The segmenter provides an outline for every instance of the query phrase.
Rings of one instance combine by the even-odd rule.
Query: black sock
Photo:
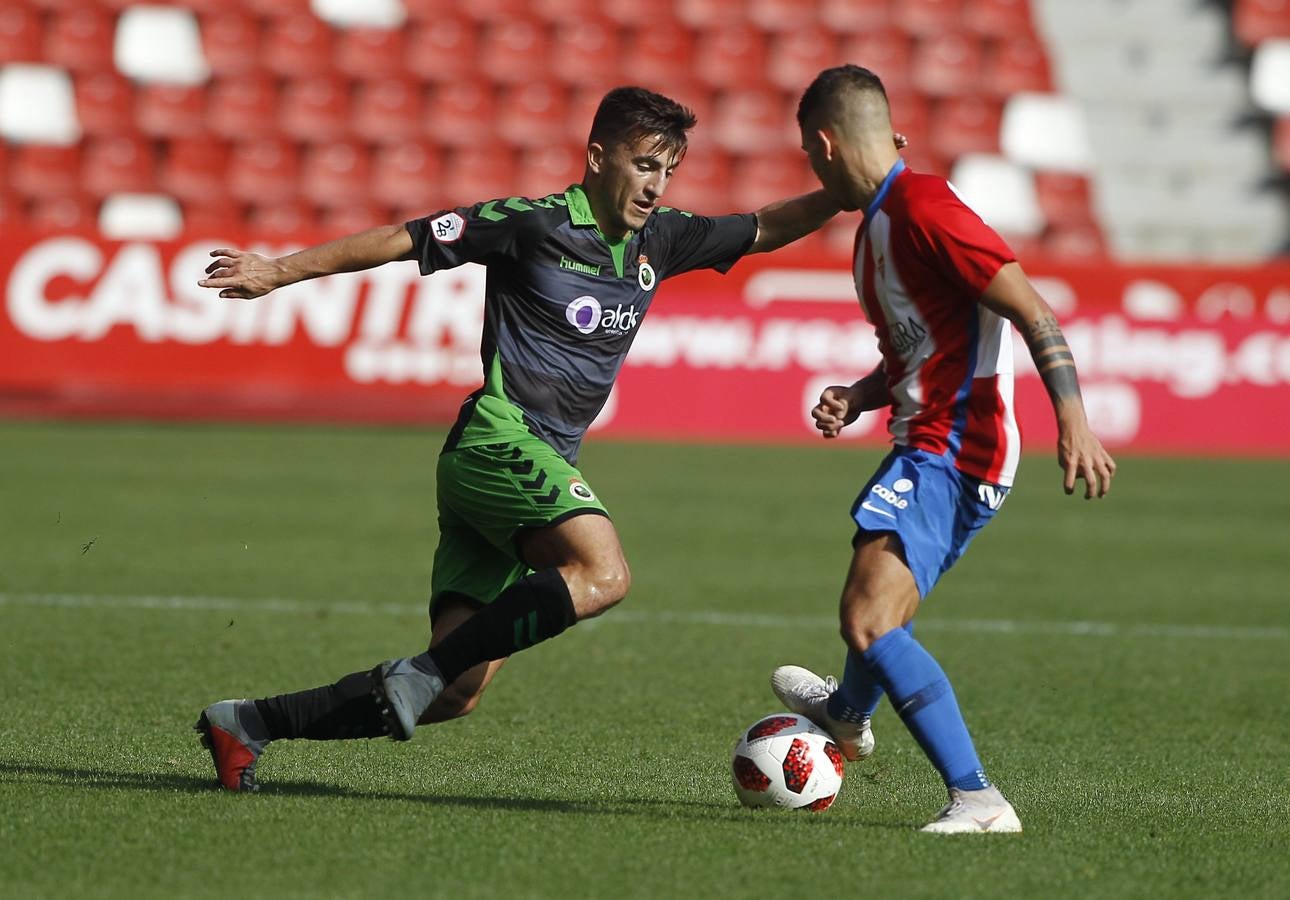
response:
[[[413,660],[428,658],[441,674],[446,684],[450,684],[463,673],[479,663],[505,658],[516,652],[558,635],[576,621],[576,614],[568,587],[556,569],[545,569],[524,577],[499,594],[497,598],[455,629],[437,646]]]
[[[256,700],[255,705],[267,728],[269,739],[300,738],[315,740],[330,740],[379,737],[388,733],[372,697],[373,673],[368,671],[347,675],[331,685]]]

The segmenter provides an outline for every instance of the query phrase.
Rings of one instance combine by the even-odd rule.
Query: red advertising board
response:
[[[463,397],[480,383],[483,270],[473,265],[423,278],[411,262],[296,285],[257,301],[224,301],[196,285],[212,248],[229,241],[191,237],[175,242],[106,242],[92,235],[7,234],[0,238],[0,413],[128,415],[401,422],[448,422]],[[1290,454],[1290,265],[1229,269],[1189,267],[1063,266],[1029,260],[1025,267],[1059,315],[1077,357],[1091,419],[1108,444],[1158,451]],[[823,386],[864,376],[878,361],[872,330],[859,314],[845,257],[825,259],[789,250],[742,260],[729,274],[691,273],[663,284],[596,429],[612,435],[721,440],[815,440],[806,411]],[[1055,434],[1043,388],[1018,339],[1017,403],[1027,443],[1051,447]],[[884,441],[884,422],[875,415],[852,426],[854,440]],[[289,247],[252,242],[249,249],[278,254]]]

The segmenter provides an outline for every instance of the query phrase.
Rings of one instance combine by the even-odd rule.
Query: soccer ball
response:
[[[842,785],[845,761],[840,750],[827,734],[807,718],[789,713],[769,715],[753,724],[740,738],[734,749],[732,760],[733,785],[740,802],[749,807],[805,808],[814,811],[826,810],[834,801]]]

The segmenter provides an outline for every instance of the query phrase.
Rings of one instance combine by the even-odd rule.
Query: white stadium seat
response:
[[[1251,71],[1251,92],[1254,100],[1263,110],[1280,115],[1290,114],[1290,38],[1263,41],[1254,52]]]
[[[116,240],[164,240],[176,237],[182,231],[183,221],[181,210],[174,199],[166,195],[121,193],[108,196],[101,207],[99,217],[99,229],[105,238]]]
[[[0,68],[0,137],[11,142],[68,145],[77,143],[81,133],[76,111],[72,82],[66,71],[58,67],[29,64],[11,64]]]
[[[197,19],[190,11],[173,7],[151,6],[138,6],[127,9],[118,20],[114,44],[114,59],[116,67],[122,74],[141,82],[156,82],[181,85],[199,85],[209,80],[210,70],[203,52]]]
[[[1008,158],[1019,164],[1047,170],[1074,172],[1087,172],[1092,166],[1092,154],[1083,111],[1074,101],[1059,95],[1031,93],[1019,93],[1009,99],[1004,110],[1000,137],[1002,150]]]
[[[360,3],[353,0],[311,0],[311,9],[317,17],[337,27],[397,28],[403,24],[406,17],[406,12],[400,0],[366,0]]]
[[[1033,236],[1042,231],[1045,221],[1038,202],[1033,175],[1029,170],[1001,157],[985,154],[968,154],[959,158],[953,168],[950,180],[960,197],[989,225],[1006,236]]]

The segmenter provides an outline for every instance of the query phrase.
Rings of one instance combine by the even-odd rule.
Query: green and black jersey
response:
[[[481,351],[485,384],[467,399],[445,449],[501,442],[528,433],[538,436],[574,465],[584,434],[604,404],[660,281],[701,267],[727,271],[750,247],[758,233],[755,214],[704,217],[662,207],[651,214],[642,230],[610,244],[598,229],[581,186],[575,184],[563,193],[539,199],[508,198],[440,212],[407,223],[422,275],[472,262],[487,266],[484,334]]]

